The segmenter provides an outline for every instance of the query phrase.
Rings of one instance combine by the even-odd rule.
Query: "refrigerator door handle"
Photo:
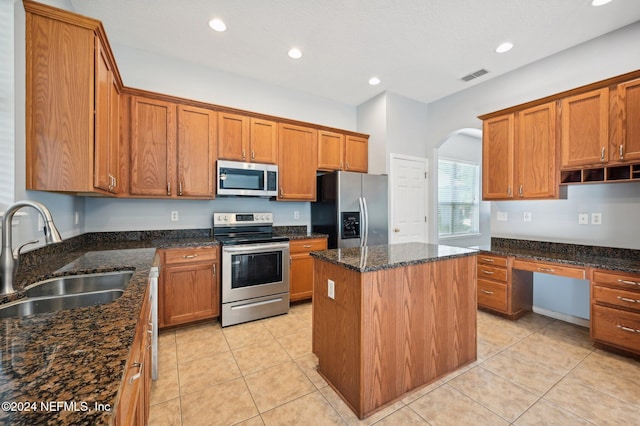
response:
[[[364,206],[362,197],[358,197],[359,206],[360,214],[361,212],[360,225],[360,247],[363,247],[365,244],[365,232],[366,234],[365,219],[364,220],[365,213]]]
[[[363,246],[367,246],[368,242],[369,224],[368,209],[367,204],[366,197],[362,197],[364,209],[364,242]]]

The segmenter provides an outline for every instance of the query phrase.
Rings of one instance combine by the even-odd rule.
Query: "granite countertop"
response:
[[[472,249],[414,242],[389,245],[383,245],[362,247],[334,249],[312,252],[311,256],[360,272],[367,272],[402,267],[410,265],[436,261],[477,254],[477,250]]]
[[[538,241],[492,238],[491,246],[479,246],[478,249],[482,252],[499,255],[512,256],[523,259],[530,259],[536,261],[558,263],[582,267],[588,267],[635,274],[640,274],[640,250],[614,248]]]
[[[121,270],[134,270],[135,272],[122,296],[107,304],[15,318],[0,319],[0,324],[4,331],[0,337],[0,346],[2,367],[0,371],[0,395],[3,402],[30,403],[29,409],[14,403],[14,411],[0,410],[0,423],[16,425],[67,424],[89,425],[108,424],[112,421],[112,412],[92,409],[96,403],[114,407],[133,339],[148,281],[148,276],[157,248],[216,246],[218,242],[209,237],[176,238],[132,241],[94,241],[72,250],[47,256],[46,261],[25,271],[20,271],[16,281],[18,289],[40,280],[63,275]],[[19,291],[12,298],[24,297]],[[66,403],[67,407],[55,405]]]

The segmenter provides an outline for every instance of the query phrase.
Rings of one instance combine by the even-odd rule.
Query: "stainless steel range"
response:
[[[273,235],[273,213],[213,213],[213,235],[222,244],[222,291],[221,325],[224,327],[249,321],[286,313],[289,309],[289,238]]]

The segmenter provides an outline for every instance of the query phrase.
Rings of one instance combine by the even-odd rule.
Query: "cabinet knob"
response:
[[[183,194],[183,188],[182,190],[183,186],[182,181],[180,181],[179,184],[179,195],[182,196]]]
[[[346,169],[348,170],[350,167],[348,160],[346,163]]]
[[[519,196],[522,197],[524,196],[523,191],[523,185],[520,185],[519,190]]]
[[[511,186],[509,186],[507,192],[508,197],[511,197],[512,195],[512,190]]]
[[[623,158],[624,160],[624,148],[622,144],[619,147],[619,153],[621,161]]]
[[[601,150],[601,161],[604,162],[605,160],[605,147],[602,147]]]
[[[171,186],[170,182],[167,182],[167,195],[170,196],[171,194]]]
[[[254,160],[255,160],[255,153],[253,149],[251,152],[251,159]]]
[[[243,148],[242,153],[242,158],[244,161],[246,157],[245,155],[245,151]]]
[[[216,273],[216,264],[213,264],[212,267],[212,273],[215,277]]]
[[[136,362],[132,363],[133,367],[137,367],[139,368],[138,373],[134,375],[130,378],[129,383],[131,384],[136,380],[138,380],[141,376],[143,371],[144,363]]]
[[[197,254],[193,254],[191,255],[184,255],[183,258],[188,259],[195,258],[199,255]]]

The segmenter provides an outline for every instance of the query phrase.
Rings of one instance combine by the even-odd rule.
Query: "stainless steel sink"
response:
[[[54,296],[36,297],[26,298],[5,304],[0,306],[0,318],[20,317],[30,315],[89,306],[109,303],[117,299],[124,293],[124,289],[112,289],[108,290]]]
[[[28,298],[33,297],[65,295],[83,293],[107,290],[124,290],[128,284],[130,279],[135,271],[116,271],[111,272],[66,276],[54,278],[38,282],[25,287],[25,293]]]

